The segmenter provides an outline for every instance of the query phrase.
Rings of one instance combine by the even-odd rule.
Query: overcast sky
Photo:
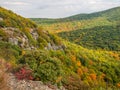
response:
[[[25,17],[31,18],[30,17],[47,18],[60,18],[69,16],[82,13],[89,13],[103,10],[114,7],[120,6],[120,0],[0,0],[0,6],[4,7],[13,11]]]

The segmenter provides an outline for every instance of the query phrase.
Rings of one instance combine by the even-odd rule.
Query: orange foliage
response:
[[[117,87],[119,87],[120,89],[120,83],[117,83]]]
[[[77,73],[81,76],[83,73],[84,72],[80,69],[82,68],[78,68]]]
[[[87,73],[88,72],[88,68],[85,67],[83,70],[83,72]]]
[[[92,80],[96,80],[97,77],[96,74],[90,74],[90,76]]]
[[[93,61],[91,59],[89,62],[90,65],[93,65]]]
[[[87,76],[87,81],[92,82],[92,80],[90,76]]]
[[[71,60],[74,62],[76,62],[76,56],[75,55],[71,55]]]
[[[81,62],[79,61],[77,61],[77,66],[81,66]]]
[[[119,60],[120,58],[119,54],[115,53],[110,53],[112,57],[113,56],[115,59]]]

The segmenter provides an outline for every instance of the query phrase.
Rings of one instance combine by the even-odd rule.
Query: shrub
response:
[[[7,41],[8,37],[4,30],[0,29],[0,38],[1,36],[3,41]]]
[[[44,61],[46,62],[40,63],[42,64],[38,66],[38,71],[37,72],[39,75],[42,81],[46,82],[49,81],[55,83],[57,79],[61,76],[62,72],[61,70],[60,61],[58,59],[54,58],[48,58],[48,59]]]
[[[74,73],[72,74],[67,76],[63,82],[64,83],[64,87],[68,90],[90,90],[90,87],[87,85],[82,81],[81,80],[79,76]]]
[[[57,79],[59,78],[59,77],[63,77],[62,76],[63,71],[62,73],[62,68],[61,61],[59,59],[55,58],[51,58],[47,52],[43,51],[35,51],[37,52],[28,53],[23,56],[20,60],[20,63],[24,64],[29,65],[29,67],[33,70],[34,74],[35,81],[36,79],[39,80],[40,80],[44,82],[50,82],[54,84],[56,83],[56,80],[57,80],[57,84],[58,83],[60,83],[60,79],[59,82],[58,81]]]
[[[24,79],[29,80],[33,80],[32,71],[29,69],[25,67],[23,67],[19,69],[18,72],[15,73],[16,78],[20,80]]]
[[[47,47],[47,41],[43,38],[40,36],[38,38],[38,43],[41,49],[43,46],[43,49],[46,45]]]
[[[2,21],[0,21],[0,27],[5,27],[6,25],[6,23]]]
[[[62,39],[57,36],[53,34],[51,34],[50,38],[51,36],[51,41],[52,39],[54,43],[58,45],[61,45],[62,43]]]
[[[16,60],[19,56],[21,52],[20,48],[18,46],[12,45],[9,43],[7,43],[0,41],[0,56],[4,58],[6,60],[11,60],[15,59]]]
[[[33,44],[31,45],[36,46],[36,42],[37,43],[34,38],[33,38],[31,33],[30,32],[30,28],[24,28],[23,31],[29,40],[30,44]]]

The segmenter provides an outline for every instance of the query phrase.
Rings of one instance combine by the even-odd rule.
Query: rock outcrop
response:
[[[3,18],[0,17],[0,21],[3,21]]]
[[[66,90],[64,89],[66,88],[62,87],[59,89],[55,86],[51,85],[46,85],[44,84],[40,81],[36,81],[26,80],[28,81],[24,80],[17,80],[13,74],[9,73],[9,78],[7,82],[8,87],[10,87],[10,90]]]
[[[17,28],[10,27],[6,27],[1,29],[2,30],[5,32],[8,37],[6,38],[8,38],[7,42],[11,43],[11,44],[20,46],[22,48],[28,49],[32,49],[33,47],[34,46],[30,45],[28,37],[24,34],[26,33],[24,33],[20,30]],[[36,41],[38,37],[38,36],[37,32],[33,30],[34,31],[30,32],[32,36]],[[0,40],[2,40],[2,37],[0,37]]]
[[[48,43],[47,47],[44,48],[47,50],[62,50],[67,47],[64,46],[66,45],[59,45]]]

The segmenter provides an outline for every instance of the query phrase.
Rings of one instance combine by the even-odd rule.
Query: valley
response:
[[[58,90],[112,90],[112,89],[116,90],[120,89],[120,49],[120,22],[119,24],[120,18],[120,7],[118,7],[104,11],[90,14],[84,14],[76,15],[71,17],[60,19],[48,19],[32,18],[31,20],[18,15],[12,11],[0,7],[0,60],[4,60],[5,64],[0,64],[0,70],[3,73],[12,73],[18,81],[24,80],[28,81],[32,81],[32,83],[41,82],[53,90],[52,87],[56,86]],[[4,74],[0,74],[0,88],[6,86],[1,84],[6,78]],[[3,66],[8,69],[6,72],[3,72]],[[12,87],[8,85],[7,88]],[[18,90],[21,88],[15,88]]]

